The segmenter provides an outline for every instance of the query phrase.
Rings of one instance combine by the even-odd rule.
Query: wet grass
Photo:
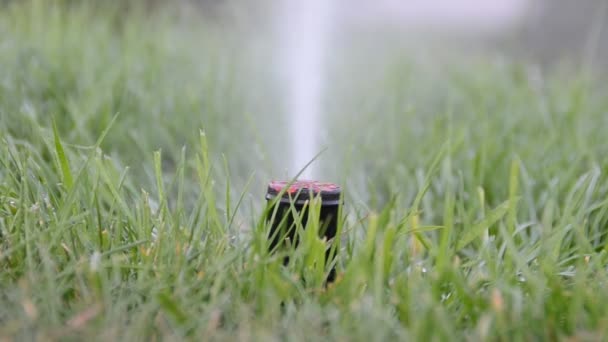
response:
[[[302,231],[298,249],[269,254],[262,186],[272,177],[282,177],[280,163],[271,157],[287,140],[272,112],[257,113],[272,106],[257,97],[274,92],[260,89],[258,65],[199,24],[178,22],[172,15],[130,13],[127,21],[109,8],[99,12],[85,6],[62,7],[35,2],[10,5],[0,15],[0,338],[149,340],[153,339],[412,340],[605,340],[607,313],[608,145],[602,143],[608,127],[606,88],[600,76],[481,60],[421,69],[406,57],[387,64],[370,81],[336,85],[330,108],[328,151],[320,159],[328,176],[345,187],[345,201],[336,262],[337,282],[323,287],[325,246],[312,223]],[[283,253],[290,254],[290,264],[282,266]]]

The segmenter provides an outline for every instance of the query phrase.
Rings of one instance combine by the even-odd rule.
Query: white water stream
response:
[[[295,176],[320,150],[319,134],[323,109],[323,98],[325,82],[325,60],[327,56],[329,37],[331,33],[332,13],[334,0],[280,0],[280,9],[278,14],[280,47],[279,60],[285,86],[286,105],[285,109],[289,122],[289,132],[291,148],[291,161],[288,170],[289,176]],[[299,178],[310,179],[318,176],[314,162],[302,174]]]

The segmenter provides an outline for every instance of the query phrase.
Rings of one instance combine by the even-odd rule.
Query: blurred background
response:
[[[199,129],[206,131],[220,181],[230,180],[237,195],[245,189],[258,201],[268,179],[293,177],[302,161],[323,150],[310,176],[343,184],[364,203],[384,202],[392,190],[414,195],[424,169],[446,142],[451,142],[454,174],[462,170],[466,187],[484,186],[490,201],[505,194],[504,186],[487,178],[506,179],[513,154],[529,164],[530,176],[570,157],[564,149],[583,145],[593,151],[590,155],[601,157],[605,149],[599,144],[606,117],[601,94],[606,92],[605,69],[608,59],[608,0],[375,0],[270,0],[78,1],[0,1],[0,114],[3,131],[34,146],[42,145],[53,135],[48,128],[53,117],[64,139],[75,151],[93,143],[118,112],[119,117],[101,146],[120,169],[129,166],[138,187],[153,184],[152,151],[163,150],[163,165],[170,177],[186,145],[190,154],[197,149]],[[314,139],[307,135],[309,124],[314,127]],[[471,160],[481,163],[478,170],[470,167]],[[295,160],[301,146],[309,147]]]
[[[601,0],[570,1],[566,0],[457,0],[453,1],[439,0],[425,1],[421,0],[401,1],[397,0],[359,1],[331,0],[335,7],[332,19],[338,39],[371,39],[395,46],[410,47],[414,43],[425,46],[440,42],[442,46],[449,41],[447,48],[467,51],[473,48],[484,48],[513,56],[518,56],[538,62],[548,63],[563,60],[566,56],[574,63],[590,59],[603,64],[608,51],[606,19],[608,2]],[[277,5],[288,0],[265,0],[255,1],[229,0],[183,0],[174,2],[186,12],[195,10],[220,26],[238,28],[255,35],[262,35],[274,18]],[[162,2],[150,1],[150,7]]]

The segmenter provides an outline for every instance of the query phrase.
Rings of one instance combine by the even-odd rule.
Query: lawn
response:
[[[605,340],[608,336],[608,145],[608,89],[605,75],[589,66],[563,62],[548,66],[483,56],[421,63],[408,50],[387,52],[372,69],[342,50],[326,99],[324,151],[316,162],[325,179],[341,184],[345,192],[336,257],[337,280],[325,287],[323,279],[331,266],[323,267],[324,242],[314,234],[303,234],[299,248],[269,254],[264,193],[269,180],[284,177],[290,143],[279,87],[272,79],[273,57],[241,37],[240,28],[225,31],[191,13],[145,10],[136,6],[63,4],[32,0],[11,2],[0,11],[0,340],[157,340],[161,339],[226,340],[558,340]],[[284,252],[291,256],[288,266],[282,264]]]

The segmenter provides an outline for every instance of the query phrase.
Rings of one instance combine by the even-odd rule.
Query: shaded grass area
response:
[[[247,114],[246,62],[201,26],[184,27],[171,16],[146,17],[135,14],[118,26],[110,12],[94,12],[86,6],[58,7],[36,3],[12,5],[0,15],[0,289],[0,336],[23,338],[83,338],[145,340],[156,338],[238,339],[455,340],[603,339],[606,335],[608,191],[606,145],[601,143],[607,126],[605,87],[601,81],[566,73],[537,74],[519,65],[476,62],[471,65],[450,65],[436,71],[418,70],[402,58],[386,67],[385,77],[355,86],[357,93],[337,92],[332,102],[332,164],[326,169],[345,185],[347,205],[340,224],[342,231],[337,258],[338,281],[323,287],[325,246],[314,223],[301,232],[300,248],[269,255],[263,206],[246,180],[264,158],[252,152],[265,128]],[[290,253],[290,265],[282,267],[283,253]]]

